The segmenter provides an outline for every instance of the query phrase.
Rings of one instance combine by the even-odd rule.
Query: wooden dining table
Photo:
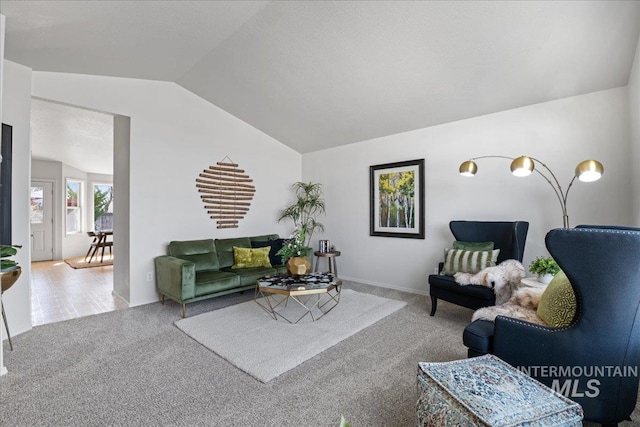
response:
[[[89,236],[94,238],[87,253],[85,260],[90,264],[94,257],[98,260],[98,251],[100,251],[100,262],[103,262],[105,250],[108,246],[110,255],[113,256],[113,241],[109,240],[109,236],[113,235],[113,230],[105,230],[101,231],[89,232]]]

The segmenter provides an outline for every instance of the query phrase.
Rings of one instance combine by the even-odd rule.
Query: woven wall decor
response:
[[[251,184],[253,180],[242,169],[238,169],[238,165],[225,156],[223,160],[203,171],[196,180],[196,184],[205,208],[211,219],[216,219],[217,229],[230,228],[238,228],[238,223],[248,212],[255,193],[255,187]]]

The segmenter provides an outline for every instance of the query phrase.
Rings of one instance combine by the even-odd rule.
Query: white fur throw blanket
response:
[[[475,311],[472,317],[472,321],[481,319],[493,322],[498,315],[514,318],[541,325],[546,325],[537,315],[537,309],[544,289],[540,288],[524,287],[515,291],[510,299],[505,304],[482,308]]]
[[[489,288],[493,288],[496,298],[496,306],[507,302],[515,290],[519,288],[521,279],[525,277],[525,268],[518,260],[506,260],[495,266],[486,268],[475,274],[465,273],[458,273],[454,274],[454,280],[461,285],[481,285]]]

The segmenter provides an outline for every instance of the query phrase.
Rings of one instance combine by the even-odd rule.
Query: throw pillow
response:
[[[270,247],[256,248],[244,248],[233,246],[234,258],[234,263],[232,269],[255,267],[271,267],[268,255],[269,255]]]
[[[283,246],[284,239],[274,239],[276,240],[260,241],[252,241],[252,247],[255,248],[270,247],[269,256],[269,260],[272,266],[279,266],[284,264],[280,255],[277,255],[277,253]]]
[[[575,294],[569,280],[561,269],[554,277],[544,291],[541,297],[537,312],[538,316],[544,321],[547,326],[556,327],[566,327],[571,324],[575,315],[577,307]]]
[[[495,266],[500,249],[489,251],[469,251],[458,249],[450,249],[447,253],[442,272],[442,274],[448,275],[452,275],[458,272],[475,274],[487,267]]]
[[[453,241],[453,249],[460,249],[470,251],[492,251],[494,248],[494,242],[490,241],[482,242],[475,242]]]

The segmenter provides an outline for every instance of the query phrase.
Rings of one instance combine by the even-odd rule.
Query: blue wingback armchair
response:
[[[493,241],[495,249],[501,249],[497,259],[498,263],[508,259],[515,259],[522,262],[529,223],[522,221],[509,222],[487,221],[451,221],[449,225],[451,231],[456,240],[468,242],[478,242]],[[428,276],[430,288],[431,308],[430,316],[434,316],[437,308],[437,301],[440,299],[469,308],[474,309],[495,305],[495,297],[493,289],[477,285],[462,286],[455,282],[453,276],[438,274]]]
[[[615,425],[629,417],[637,402],[640,362],[640,229],[635,228],[596,226],[580,226],[574,229],[554,229],[546,235],[546,247],[569,279],[576,296],[577,310],[572,324],[565,328],[549,328],[506,317],[496,317],[490,351],[513,366],[528,370],[530,375],[582,405],[586,420],[598,422],[604,425]],[[486,325],[485,321],[476,321],[465,328],[465,344],[469,344],[469,331]]]

